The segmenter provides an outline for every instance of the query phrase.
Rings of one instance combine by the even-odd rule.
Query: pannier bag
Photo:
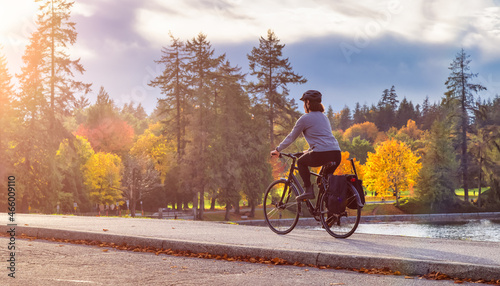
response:
[[[363,207],[365,204],[365,197],[364,190],[362,184],[362,180],[357,179],[355,176],[351,175],[347,175],[346,177],[349,182],[355,187],[358,192],[358,193]],[[348,203],[347,207],[351,209],[357,209],[357,204],[356,200],[353,200]]]
[[[348,182],[355,187],[360,198],[363,207],[365,203],[365,197],[362,185],[362,181],[358,179],[352,175],[343,175],[339,176],[333,175],[329,175],[328,180],[328,198],[327,205],[329,214],[340,214],[344,212],[347,207],[351,209],[358,209],[358,204],[356,198],[352,196],[352,191],[349,186]]]
[[[328,198],[327,205],[329,214],[340,214],[344,212],[347,204],[346,200],[347,190],[348,185],[347,184],[346,176],[329,175],[328,182]]]

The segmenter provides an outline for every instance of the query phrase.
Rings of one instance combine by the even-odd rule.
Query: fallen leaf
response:
[[[104,249],[101,251],[106,252],[108,251],[108,249]]]
[[[107,229],[103,229],[104,232],[105,230],[105,232],[109,230]]]

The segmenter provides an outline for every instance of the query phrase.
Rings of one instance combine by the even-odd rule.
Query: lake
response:
[[[465,240],[480,241],[489,241],[500,242],[500,220],[479,219],[481,220],[469,220],[465,222],[441,223],[425,223],[403,222],[379,223],[361,223],[355,233],[379,234],[388,235],[397,235],[417,237],[439,238]]]

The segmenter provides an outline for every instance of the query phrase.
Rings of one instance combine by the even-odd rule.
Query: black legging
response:
[[[301,177],[304,183],[304,187],[307,187],[311,185],[310,174],[309,167],[319,167],[326,164],[330,162],[336,162],[335,166],[332,172],[338,167],[341,161],[341,152],[339,151],[315,152],[313,151],[302,156],[298,159],[297,164],[298,169]]]

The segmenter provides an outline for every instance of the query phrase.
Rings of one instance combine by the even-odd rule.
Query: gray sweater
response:
[[[318,111],[313,111],[305,114],[298,119],[292,131],[280,144],[276,149],[279,152],[283,150],[296,140],[299,135],[303,133],[306,140],[310,147],[314,149],[315,152],[322,152],[340,150],[338,142],[332,133],[331,125],[326,115]]]

